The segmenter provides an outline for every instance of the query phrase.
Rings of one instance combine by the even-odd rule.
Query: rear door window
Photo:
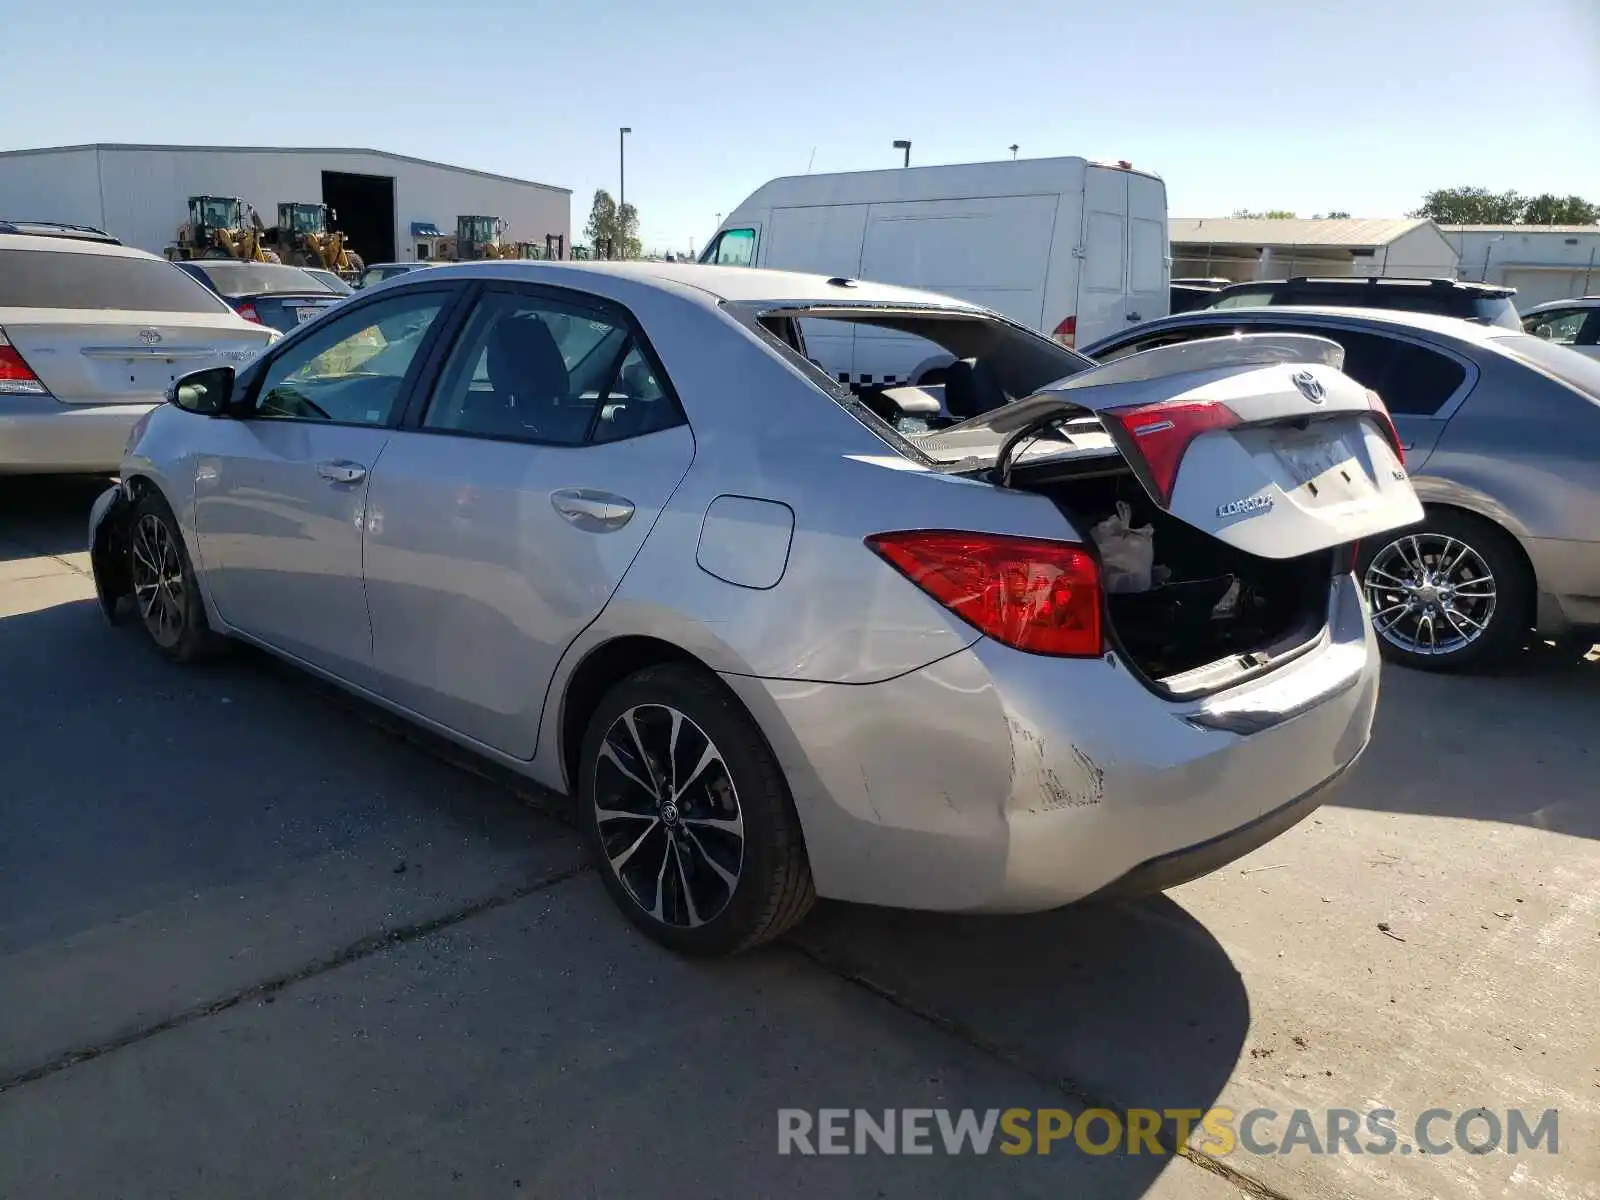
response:
[[[1442,354],[1406,342],[1392,342],[1392,354],[1382,388],[1378,389],[1391,413],[1430,416],[1438,412],[1465,382],[1466,370],[1460,363]]]
[[[35,308],[213,314],[231,311],[214,293],[171,263],[154,258],[55,251],[0,249],[0,308]]]

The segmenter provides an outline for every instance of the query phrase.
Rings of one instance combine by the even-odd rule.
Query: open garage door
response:
[[[348,246],[369,263],[396,261],[396,227],[395,182],[394,177],[324,171],[322,175],[323,200],[338,216],[332,225],[345,233]]]

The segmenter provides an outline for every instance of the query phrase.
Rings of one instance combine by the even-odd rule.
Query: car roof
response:
[[[1600,307],[1600,294],[1546,302],[1520,310],[1522,317],[1546,311],[1561,309]]]
[[[1458,280],[1439,277],[1375,276],[1300,276],[1277,279],[1246,281],[1230,284],[1225,290],[1244,290],[1289,287],[1365,288],[1400,287],[1416,290],[1423,287],[1478,293],[1491,297],[1509,296],[1515,294],[1515,288],[1483,282]]]
[[[1347,306],[1265,305],[1219,309],[1213,308],[1178,314],[1149,322],[1140,329],[1188,324],[1225,324],[1233,320],[1274,321],[1301,315],[1333,318],[1346,323],[1388,326],[1418,330],[1437,335],[1475,343],[1488,343],[1502,337],[1525,336],[1520,331],[1501,326],[1484,325],[1457,317],[1404,310]],[[1128,335],[1116,335],[1114,340],[1121,341]]]
[[[512,277],[559,286],[584,287],[584,279],[607,278],[673,290],[692,289],[709,305],[731,302],[827,303],[843,306],[861,303],[927,306],[981,312],[981,307],[946,295],[866,281],[836,281],[836,277],[754,268],[657,261],[603,262],[583,261],[485,260],[477,262],[442,265],[436,269],[444,275]]]
[[[115,257],[154,259],[161,261],[160,257],[132,247],[95,240],[45,235],[12,234],[0,232],[0,248],[81,254],[94,254]]]

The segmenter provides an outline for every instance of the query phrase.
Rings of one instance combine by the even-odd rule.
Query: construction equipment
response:
[[[197,258],[230,258],[258,262],[279,262],[278,254],[263,247],[263,225],[253,207],[237,197],[191,196],[188,200],[189,219],[178,228],[175,242],[164,249],[164,255],[170,260],[185,260]]]
[[[547,234],[544,243],[528,242],[517,242],[510,245],[510,254],[503,249],[501,256],[526,260],[557,261],[564,257],[565,235],[557,234]]]
[[[477,215],[458,215],[455,237],[443,240],[440,257],[449,261],[470,261],[515,256],[504,254],[500,240],[507,227],[506,221],[500,217]]]
[[[285,202],[278,205],[278,223],[262,235],[265,245],[283,261],[292,265],[316,267],[334,271],[347,280],[358,279],[365,266],[363,258],[347,247],[343,232],[329,229],[330,221],[338,220],[336,212],[323,203]]]

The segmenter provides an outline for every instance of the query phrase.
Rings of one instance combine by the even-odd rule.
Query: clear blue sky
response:
[[[1225,215],[1239,207],[1402,215],[1431,187],[1469,184],[1600,197],[1600,0],[988,0],[790,0],[786,3],[632,0],[419,3],[415,0],[278,0],[219,9],[189,0],[0,0],[6,51],[0,149],[95,141],[370,146],[571,187],[575,231],[581,229],[595,187],[617,188],[617,127],[628,124],[627,197],[639,206],[647,248],[701,245],[716,219],[768,178],[807,170],[834,171],[895,165],[894,138],[912,139],[914,164],[1006,158],[1014,141],[1025,157],[1069,154],[1128,159],[1165,176],[1173,215]]]

